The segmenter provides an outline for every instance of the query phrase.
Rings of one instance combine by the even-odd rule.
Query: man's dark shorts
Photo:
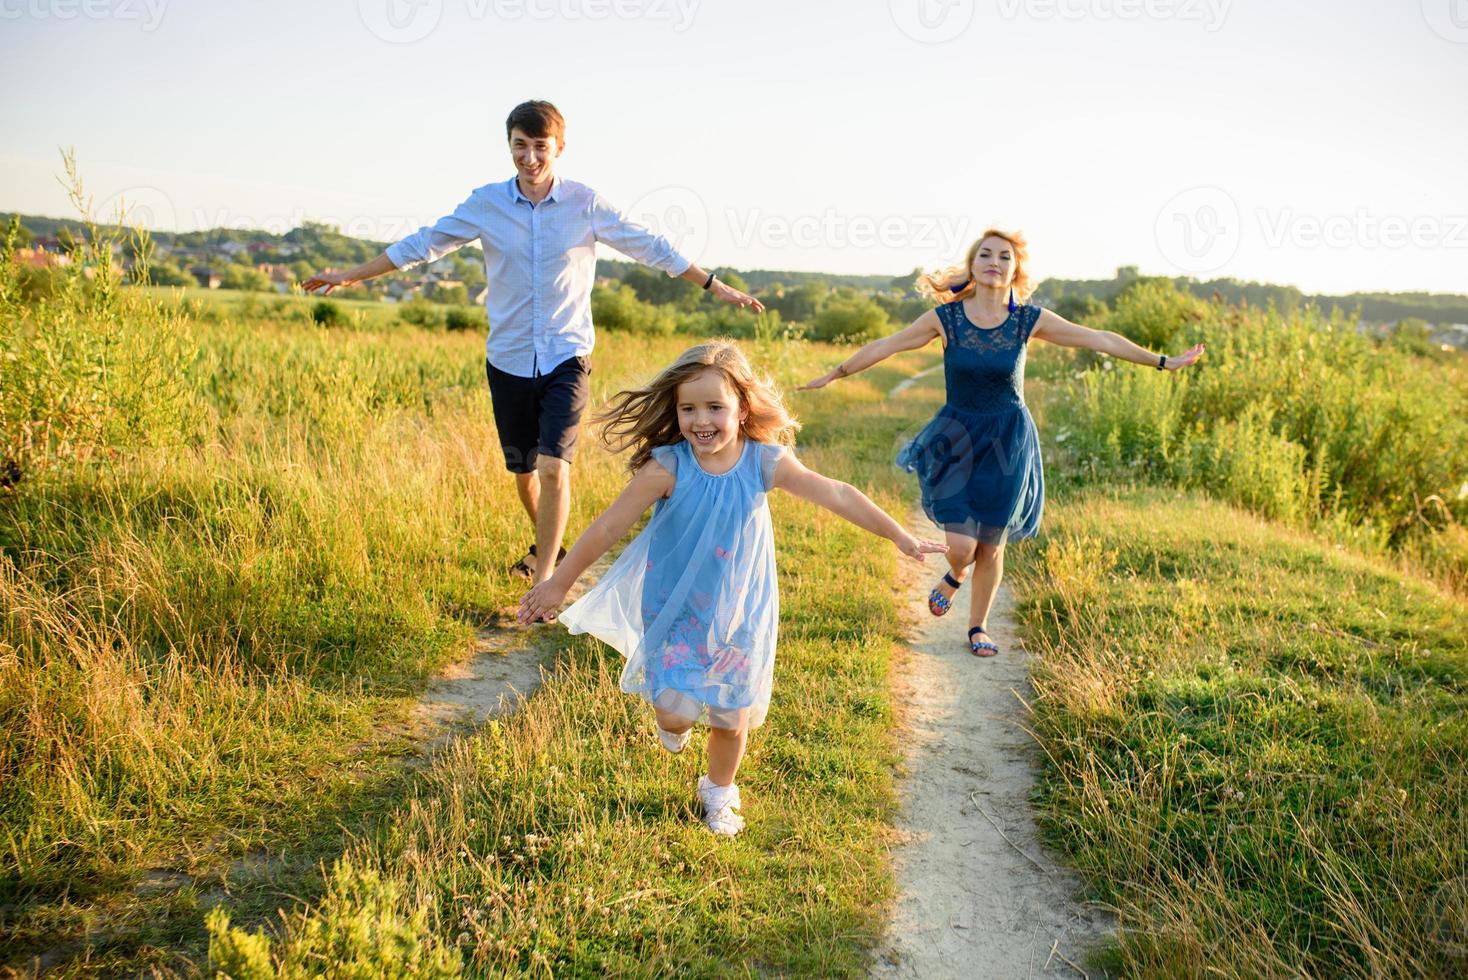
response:
[[[534,472],[537,457],[542,454],[571,462],[577,442],[581,417],[589,401],[590,357],[571,357],[546,374],[535,378],[524,378],[501,371],[485,360],[494,414],[507,469],[514,473]]]

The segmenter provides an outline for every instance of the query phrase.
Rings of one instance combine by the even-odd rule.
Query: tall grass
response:
[[[524,587],[505,572],[529,541],[529,530],[499,456],[483,375],[482,336],[429,331],[363,316],[338,329],[317,328],[298,315],[225,308],[203,320],[158,291],[121,290],[107,298],[130,316],[101,317],[97,291],[80,286],[57,302],[16,304],[2,321],[10,351],[29,354],[46,331],[110,332],[111,340],[78,350],[168,352],[165,373],[150,359],[129,374],[107,353],[112,380],[126,378],[157,412],[146,428],[94,427],[91,453],[27,457],[24,477],[0,498],[0,782],[0,894],[9,956],[78,953],[91,970],[184,969],[202,955],[203,911],[229,893],[231,915],[250,924],[272,916],[282,892],[321,901],[326,916],[362,889],[335,886],[311,872],[381,820],[408,820],[411,799],[432,797],[402,766],[404,716],[429,675],[469,649],[475,627],[502,622]],[[595,359],[593,402],[671,359],[687,341],[607,335]],[[622,466],[589,441],[576,466],[572,534],[590,520],[623,486]],[[880,657],[893,641],[890,607],[880,606],[862,666],[867,722],[852,735],[881,741]],[[839,355],[818,346],[760,342],[753,353],[789,385]],[[879,818],[869,819],[839,858],[865,877],[880,876]],[[840,928],[871,928],[880,889],[842,907]],[[886,769],[869,759],[859,769],[878,808],[891,803]],[[819,955],[850,964],[860,955],[830,934]],[[805,899],[770,897],[782,915],[802,918]],[[97,371],[77,374],[75,391],[95,391],[103,384]],[[146,887],[159,874],[178,876],[176,889]],[[528,830],[543,812],[509,809]],[[33,416],[68,401],[33,399]],[[619,694],[595,710],[630,711]],[[43,360],[22,367],[33,375],[49,369]],[[879,575],[861,587],[880,594]]]
[[[1468,358],[1416,358],[1358,333],[1352,326],[1310,310],[1287,316],[1268,310],[1213,306],[1192,311],[1196,319],[1179,329],[1174,345],[1205,341],[1209,351],[1198,365],[1176,374],[1101,366],[1085,372],[1053,406],[1058,435],[1076,470],[1102,482],[1138,477],[1201,489],[1268,517],[1314,527],[1342,542],[1412,557],[1460,592],[1468,588]],[[1148,334],[1152,316],[1176,313],[1170,305],[1138,300],[1139,309],[1120,302],[1112,325],[1122,332]]]
[[[1040,798],[1048,829],[1122,919],[1121,973],[1143,976],[1461,976],[1468,959],[1468,625],[1463,602],[1382,562],[1346,552],[1194,495],[1155,491],[1110,495],[1093,491],[1055,508],[1047,536],[1012,562],[1028,646],[1036,656],[1034,722],[1047,761]]]

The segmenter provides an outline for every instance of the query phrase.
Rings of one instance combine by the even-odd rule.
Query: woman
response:
[[[1005,542],[1031,537],[1038,531],[1043,505],[1043,472],[1036,429],[1023,399],[1025,352],[1030,339],[1101,352],[1123,360],[1174,371],[1193,363],[1204,351],[1201,343],[1176,358],[1152,353],[1115,333],[1090,329],[1026,302],[1033,290],[1027,271],[1027,243],[1021,234],[989,229],[968,250],[965,263],[918,279],[918,289],[939,304],[899,332],[866,345],[833,370],[802,387],[808,391],[869,368],[892,354],[923,347],[937,337],[943,342],[947,401],[930,423],[899,453],[898,464],[918,475],[925,513],[946,530],[950,570],[929,594],[929,609],[936,617],[945,614],[962,582],[973,572],[968,636],[972,654],[986,658],[999,652],[985,625],[1001,579]]]

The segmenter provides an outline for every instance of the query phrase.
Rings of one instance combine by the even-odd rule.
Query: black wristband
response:
[[[1165,369],[1167,359],[1165,354],[1163,355],[1159,355],[1159,360],[1157,365],[1157,369],[1161,370]]]
[[[715,279],[715,273],[711,272],[708,277],[702,288],[705,291],[709,290]]]

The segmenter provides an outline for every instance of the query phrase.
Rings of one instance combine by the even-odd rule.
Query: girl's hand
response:
[[[833,369],[825,374],[801,386],[797,390],[801,391],[818,389],[827,385],[841,376],[837,370]]]
[[[1165,366],[1165,370],[1176,371],[1193,363],[1204,353],[1205,345],[1201,343],[1195,345],[1183,354],[1175,357],[1168,355]]]
[[[909,534],[904,534],[902,538],[898,539],[894,542],[902,553],[918,561],[925,561],[926,554],[942,554],[948,552],[948,545],[944,543],[922,540],[916,538]]]
[[[523,598],[517,613],[517,619],[522,625],[544,620],[548,622],[547,613],[552,620],[564,600],[567,590],[559,585],[551,578],[535,586]]]

